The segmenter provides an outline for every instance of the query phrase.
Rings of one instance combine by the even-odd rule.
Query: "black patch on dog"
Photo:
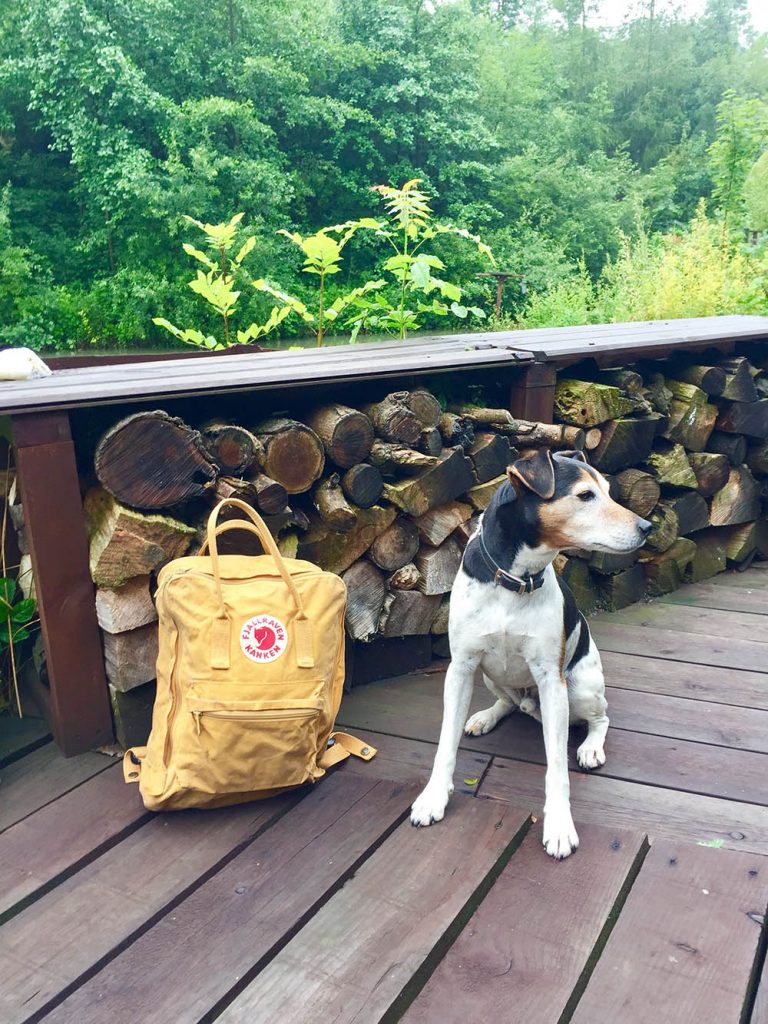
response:
[[[558,578],[558,583],[562,593],[564,602],[564,629],[567,643],[576,629],[580,630],[578,641],[573,654],[565,667],[568,671],[587,654],[590,644],[590,634],[588,626],[584,617],[577,607],[572,591],[562,579]]]

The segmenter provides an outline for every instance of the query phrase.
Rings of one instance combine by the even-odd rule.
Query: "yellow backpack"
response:
[[[123,763],[126,782],[138,782],[145,806],[151,810],[222,806],[265,797],[320,778],[327,768],[353,754],[369,761],[375,749],[344,733],[331,733],[343,690],[345,586],[339,577],[305,561],[283,558],[262,519],[249,505],[235,498],[220,502],[208,519],[207,540],[198,554],[177,559],[163,567],[158,578],[159,653],[157,667],[157,694],[147,747],[128,750]],[[218,555],[216,536],[231,529],[245,529],[259,536],[265,555]],[[236,507],[249,517],[215,525],[224,505]]]

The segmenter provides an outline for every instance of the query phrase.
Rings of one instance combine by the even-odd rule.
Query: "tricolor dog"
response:
[[[411,822],[420,827],[442,820],[453,786],[453,775],[462,728],[470,735],[482,735],[493,729],[502,718],[519,708],[542,722],[547,760],[543,841],[547,853],[558,859],[566,857],[579,846],[570,808],[567,745],[569,722],[586,721],[589,732],[577,752],[578,765],[588,770],[605,764],[604,743],[609,722],[600,657],[585,620],[576,607],[572,592],[556,575],[551,563],[562,549],[581,549],[616,553],[632,551],[642,544],[652,525],[610,499],[607,481],[576,452],[541,452],[512,464],[467,546],[452,592],[448,624],[452,660],[445,679],[444,714],[437,753],[429,782],[412,807]],[[477,669],[496,700],[492,706],[466,719]]]

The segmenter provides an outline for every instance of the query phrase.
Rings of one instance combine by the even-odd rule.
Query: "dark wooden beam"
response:
[[[515,418],[546,423],[553,423],[556,370],[552,364],[535,363],[522,370],[514,379],[510,396],[510,411]]]
[[[100,636],[96,617],[94,588],[89,569],[89,553],[68,413],[18,415],[13,418],[15,459],[33,568],[50,686],[51,726],[56,740],[65,755],[71,756],[113,741],[113,729]]]

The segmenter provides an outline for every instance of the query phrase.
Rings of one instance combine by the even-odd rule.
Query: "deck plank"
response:
[[[714,586],[723,587],[743,588],[756,591],[768,589],[768,573],[764,572],[768,563],[754,563],[749,570],[743,573],[735,572],[725,572],[712,577],[708,582]]]
[[[365,863],[352,880],[323,907],[218,1019],[224,1024],[251,1023],[256,1020],[279,1020],[284,1024],[305,1024],[309,1020],[333,1020],[335,1024],[375,1024],[388,1013],[409,984],[416,984],[427,960],[451,941],[467,902],[478,901],[529,822],[528,813],[490,802],[457,797],[450,808],[444,829],[414,829],[406,820]]]
[[[366,780],[348,775],[325,780],[303,802],[269,829],[108,965],[45,1017],[46,1024],[94,1024],[121,1019],[121,1010],[130,1002],[131,1018],[154,1024],[193,1024],[242,985],[348,875],[359,861],[403,818],[416,790],[370,777]],[[168,971],[168,950],[184,950],[173,971]]]
[[[644,785],[580,772],[570,772],[572,812],[578,829],[583,824],[602,824],[617,828],[645,830],[651,837],[719,845],[728,849],[768,855],[768,808],[659,787],[650,788]],[[479,787],[478,798],[498,799],[515,805],[532,807],[535,813],[541,813],[544,801],[544,767],[497,757]]]
[[[739,1021],[760,937],[761,927],[749,914],[763,915],[768,901],[768,860],[753,855],[695,847],[664,841],[654,845],[645,860],[623,910],[573,1016],[571,1024],[593,1024],[597,1021],[631,1020],[633,1024],[656,1024],[660,1021],[675,1020],[676,1024],[698,1024],[702,1021]]]
[[[6,829],[87,780],[110,767],[114,763],[104,755],[88,753],[65,759],[54,743],[48,743],[2,769],[0,776],[0,833]]]
[[[749,1019],[749,1024],[768,1024],[768,957],[763,962],[751,1015]]]
[[[756,672],[765,672],[767,651],[765,645],[760,641],[701,636],[679,630],[655,628],[651,631],[641,626],[619,624],[603,619],[593,619],[590,623],[590,628],[600,650],[639,655],[650,655],[671,661],[738,669]]]
[[[50,730],[46,722],[36,718],[26,717],[20,719],[3,714],[0,718],[0,768],[1,768],[50,740]]]
[[[641,627],[646,630],[646,640],[652,631],[654,637],[659,629],[670,628],[677,631],[721,639],[768,643],[768,621],[750,612],[740,612],[685,605],[645,604],[639,603],[608,617],[600,617],[593,621],[599,636],[600,624],[604,622],[614,625]]]
[[[683,605],[757,614],[768,615],[768,597],[763,588],[738,586],[715,585],[711,582],[688,585],[658,599],[658,603],[669,605]]]
[[[560,1019],[616,904],[630,884],[646,845],[642,833],[619,831],[592,825],[581,828],[579,854],[559,864],[541,854],[541,820],[531,830],[482,903],[401,1020],[405,1024],[442,1024],[448,1020],[483,1021],[508,1021],[512,1006],[515,1019],[531,1024],[552,1024]]]
[[[289,806],[285,797],[238,807],[202,812],[177,812],[159,815],[5,924],[0,931],[0,1019],[5,1024],[17,1024],[39,1011],[141,929],[215,869],[219,863]]]
[[[0,876],[4,880],[0,892],[0,922],[8,916],[11,909],[27,903],[64,873],[73,870],[85,858],[92,859],[100,853],[108,843],[117,841],[129,830],[148,820],[149,814],[144,809],[136,788],[126,786],[120,766],[115,764],[6,830],[0,837]]]

